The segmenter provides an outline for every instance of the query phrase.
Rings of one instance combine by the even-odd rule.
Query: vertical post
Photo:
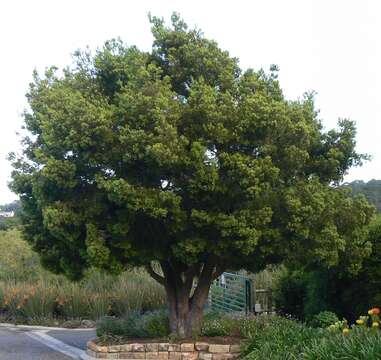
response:
[[[252,303],[251,312],[255,312],[255,305],[257,300],[256,297],[256,290],[255,281],[252,280],[252,296],[251,294],[252,299]]]
[[[267,310],[268,314],[269,314],[273,312],[273,304],[272,289],[268,289],[268,307],[267,305],[268,309]]]
[[[252,293],[253,283],[251,279],[246,279],[245,282],[245,290],[246,300],[246,304],[245,311],[246,309],[246,314],[247,316],[249,312],[252,312],[253,306],[253,300]]]

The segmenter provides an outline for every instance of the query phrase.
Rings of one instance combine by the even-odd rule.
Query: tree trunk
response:
[[[170,327],[171,333],[181,338],[190,338],[199,333],[201,329],[203,316],[203,311],[208,295],[211,282],[205,287],[203,296],[196,299],[194,296],[190,296],[190,291],[175,291],[170,287],[166,287],[169,312]]]
[[[222,270],[216,266],[216,262],[209,260],[208,262],[188,267],[184,270],[184,266],[175,266],[168,262],[160,262],[163,276],[158,275],[149,265],[147,268],[152,277],[163,285],[166,291],[169,311],[170,330],[173,335],[182,338],[189,338],[199,334],[202,326],[203,314],[204,307],[208,297],[210,287],[213,280],[222,273]],[[195,278],[197,281],[197,287],[193,287]]]

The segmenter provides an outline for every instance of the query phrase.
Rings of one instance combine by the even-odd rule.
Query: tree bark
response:
[[[199,264],[185,268],[178,264],[174,264],[167,261],[160,263],[163,274],[162,276],[158,274],[148,265],[147,269],[151,276],[165,287],[166,292],[169,312],[170,329],[172,334],[181,338],[190,338],[199,334],[202,324],[204,307],[208,297],[209,291],[212,281],[222,273],[222,269],[217,266],[215,260],[211,258],[205,264]],[[194,289],[194,283],[197,279],[197,285]]]

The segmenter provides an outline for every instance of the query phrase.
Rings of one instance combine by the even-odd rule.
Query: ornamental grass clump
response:
[[[0,281],[0,313],[4,321],[12,321],[24,323],[46,325],[63,322],[67,320],[74,320],[87,319],[96,320],[103,316],[110,315],[121,317],[132,311],[145,312],[163,308],[165,304],[165,296],[163,288],[152,279],[143,271],[131,271],[124,273],[117,277],[101,274],[95,272],[91,273],[82,282],[72,283],[64,278],[51,275],[47,276],[42,276],[37,280],[28,281],[16,279],[5,281]]]

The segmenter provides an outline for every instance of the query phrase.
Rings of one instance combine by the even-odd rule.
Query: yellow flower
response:
[[[351,331],[347,328],[344,328],[343,330],[343,334],[346,335]]]
[[[377,322],[373,322],[372,325],[372,327],[379,327],[379,323]]]
[[[356,320],[356,323],[359,325],[363,325],[364,324],[364,320],[360,319]]]
[[[373,315],[373,310],[369,310],[368,313],[369,315]]]

